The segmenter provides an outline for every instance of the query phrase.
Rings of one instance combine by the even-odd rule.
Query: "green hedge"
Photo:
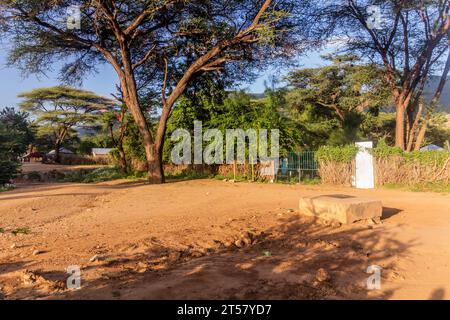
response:
[[[450,151],[420,151],[404,152],[401,148],[388,146],[382,140],[375,148],[368,150],[377,158],[387,158],[396,156],[402,158],[407,162],[415,162],[426,165],[444,165],[450,156]],[[339,163],[351,162],[357,154],[358,148],[353,145],[348,145],[337,147],[327,146],[320,147],[316,153],[316,158],[318,161],[341,162]]]
[[[376,147],[371,150],[371,152],[375,157],[380,158],[387,158],[395,156],[403,158],[407,162],[416,162],[420,164],[427,165],[437,165],[439,166],[444,165],[447,160],[450,156],[450,151],[420,151],[404,152],[401,148],[388,146],[384,141],[380,141]]]
[[[386,158],[394,156],[402,156],[404,155],[404,151],[399,147],[392,147],[387,145],[385,141],[382,140],[378,142],[377,146],[369,151],[370,152],[376,157],[379,158]]]
[[[347,163],[353,161],[358,151],[358,147],[354,145],[346,145],[344,146],[340,146],[336,147],[330,146],[321,146],[316,153],[316,160],[321,161],[336,162],[343,163]]]

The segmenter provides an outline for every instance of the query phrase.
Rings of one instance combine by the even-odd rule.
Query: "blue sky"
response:
[[[35,88],[53,86],[59,84],[58,77],[58,70],[56,65],[54,66],[55,70],[49,73],[45,76],[38,77],[34,75],[23,77],[18,69],[6,66],[7,56],[7,51],[5,46],[0,46],[0,109],[7,106],[16,106],[20,100],[17,96],[19,93],[28,91]],[[97,74],[87,77],[83,84],[83,88],[104,96],[110,96],[110,94],[115,92],[115,85],[118,81],[114,70],[108,64],[100,65]],[[277,77],[286,73],[285,69],[280,71],[275,66],[271,70],[267,70],[261,74],[259,78],[253,83],[243,84],[242,88],[254,93],[260,93],[264,91],[264,82],[273,76]],[[304,66],[311,67],[318,66],[323,63],[320,57],[320,53],[313,52],[306,56],[299,59],[299,63]]]

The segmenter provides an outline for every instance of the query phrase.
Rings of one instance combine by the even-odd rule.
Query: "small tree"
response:
[[[29,113],[17,111],[13,108],[7,107],[0,111],[0,122],[2,123],[4,132],[8,137],[7,141],[8,141],[7,145],[3,144],[3,150],[5,151],[4,156],[12,160],[16,160],[26,152],[28,147],[33,141],[35,132],[29,121]]]
[[[35,89],[29,92],[23,93],[18,96],[24,100],[20,105],[21,109],[28,111],[33,114],[35,118],[35,122],[38,126],[38,135],[51,135],[55,152],[55,161],[60,163],[60,148],[69,136],[75,134],[75,129],[82,126],[88,126],[94,123],[98,117],[99,110],[104,110],[116,103],[112,100],[101,97],[91,92],[64,86],[55,86],[57,87]]]
[[[16,111],[12,108],[6,108],[0,112],[0,186],[10,182],[11,179],[15,178],[20,167],[18,157],[25,153],[29,145],[33,140],[33,131],[28,120],[28,114]]]
[[[127,110],[126,106],[122,104],[121,106],[116,106],[115,108],[111,108],[102,114],[100,121],[103,125],[103,129],[107,131],[112,142],[114,146],[117,150],[119,158],[119,165],[121,170],[125,175],[129,171],[128,165],[127,158],[124,147],[124,140],[126,136],[129,126],[132,120]]]

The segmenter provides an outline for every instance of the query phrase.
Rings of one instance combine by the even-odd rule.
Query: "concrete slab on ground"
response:
[[[299,210],[301,214],[318,217],[327,220],[336,220],[343,224],[350,224],[360,220],[373,219],[380,219],[382,214],[382,203],[378,200],[367,198],[354,197],[343,195],[322,195],[324,196],[302,197],[299,202]]]

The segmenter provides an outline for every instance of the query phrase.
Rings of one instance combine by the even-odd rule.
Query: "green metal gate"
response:
[[[279,168],[277,174],[277,179],[279,180],[296,181],[300,182],[306,179],[314,179],[319,177],[318,172],[318,163],[315,158],[315,151],[304,151],[302,152],[292,152],[288,153],[287,157],[280,158]]]

